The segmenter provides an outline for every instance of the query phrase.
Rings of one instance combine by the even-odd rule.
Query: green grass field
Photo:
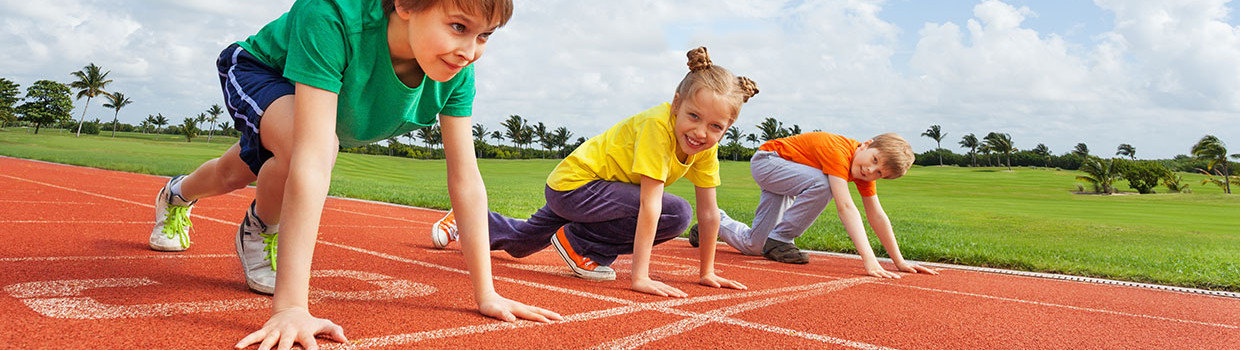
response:
[[[1078,172],[1036,168],[1001,169],[991,168],[916,167],[904,178],[879,182],[879,196],[892,221],[904,255],[907,259],[1068,274],[1240,292],[1240,195],[1224,195],[1216,186],[1200,184],[1201,175],[1183,174],[1195,193],[1103,196],[1074,194]],[[235,139],[217,138],[207,145],[203,136],[188,144],[183,137],[124,133],[77,137],[46,128],[38,136],[18,127],[0,131],[0,155],[152,174],[171,175],[189,172],[206,160],[219,156]],[[443,209],[448,205],[443,161],[409,159],[341,153],[334,173],[330,194]],[[542,198],[544,179],[559,160],[481,160],[479,164],[487,184],[491,210],[515,217],[526,217],[544,203]],[[719,188],[719,205],[738,221],[751,221],[759,192],[749,175],[748,162],[723,162],[722,167],[723,186]],[[842,252],[855,252],[831,205],[827,210],[797,243],[801,248]],[[679,181],[668,190],[693,202],[691,183]],[[870,243],[880,255],[885,255],[876,238]]]

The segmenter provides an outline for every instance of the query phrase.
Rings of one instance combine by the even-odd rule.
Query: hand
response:
[[[896,265],[899,270],[902,271],[912,273],[926,273],[932,275],[938,275],[938,272],[929,268],[915,264],[911,264],[903,262]]]
[[[674,297],[683,298],[688,296],[688,294],[678,289],[665,284],[661,282],[647,278],[645,279],[634,279],[632,285],[631,289],[644,293],[666,297]]]
[[[318,345],[314,336],[319,335],[328,335],[332,340],[343,343],[347,341],[342,328],[330,320],[313,317],[305,308],[295,307],[282,310],[273,314],[261,329],[248,335],[234,346],[239,349],[247,347],[261,341],[258,350],[268,350],[277,345],[279,350],[288,350],[297,342],[306,350],[318,350]]]
[[[701,277],[698,284],[719,288],[725,287],[734,289],[743,290],[747,289],[747,287],[739,282],[720,277],[713,273],[711,273]]]
[[[562,316],[552,311],[537,307],[531,306],[512,300],[503,297],[496,293],[490,293],[479,302],[479,311],[486,316],[498,319],[507,322],[512,322],[517,320],[518,318],[528,320],[547,323],[554,321],[563,321]]]
[[[867,261],[863,264],[868,275],[875,277],[886,278],[893,278],[897,279],[902,278],[898,274],[888,271],[881,267],[876,260],[873,261]]]

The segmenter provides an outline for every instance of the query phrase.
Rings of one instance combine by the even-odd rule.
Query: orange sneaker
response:
[[[458,240],[458,235],[457,226],[454,215],[454,211],[450,210],[445,216],[434,224],[431,229],[431,236],[433,243],[436,248],[443,249],[450,243]]]
[[[616,276],[615,271],[608,266],[600,265],[586,257],[582,257],[573,250],[566,237],[563,226],[561,227],[551,239],[551,243],[560,256],[567,264],[576,276],[587,280],[596,281],[616,280]]]

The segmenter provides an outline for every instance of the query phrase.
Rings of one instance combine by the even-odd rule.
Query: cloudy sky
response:
[[[942,145],[960,152],[957,143],[965,133],[1009,132],[1020,150],[1044,143],[1056,154],[1067,152],[1078,142],[1085,142],[1095,154],[1113,154],[1120,143],[1134,144],[1139,158],[1165,158],[1184,153],[1205,134],[1213,134],[1240,150],[1240,26],[1229,0],[974,0],[620,1],[518,0],[513,20],[493,36],[483,59],[477,63],[479,89],[474,120],[494,129],[512,113],[553,127],[566,126],[578,136],[592,136],[621,119],[671,99],[676,84],[686,71],[684,52],[696,46],[707,46],[715,63],[756,80],[762,92],[746,104],[736,125],[751,133],[764,117],[862,139],[885,131],[906,135],[918,152],[934,148],[934,141],[918,135],[936,123],[948,134]],[[156,112],[178,122],[222,101],[213,59],[225,45],[248,36],[288,9],[292,0],[37,0],[0,0],[0,76],[20,83],[23,90],[40,78],[69,83],[73,72],[92,62],[111,72],[109,90],[123,92],[136,102],[120,111],[121,122],[135,123]],[[88,118],[110,119],[112,115],[97,98],[90,106]],[[75,118],[80,115],[84,99],[76,102]]]

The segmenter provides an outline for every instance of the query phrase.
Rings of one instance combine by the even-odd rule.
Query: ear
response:
[[[671,104],[671,111],[672,115],[676,115],[677,111],[678,110],[681,103],[681,99],[679,93],[676,93]]]
[[[395,11],[396,15],[403,20],[408,20],[413,16],[413,11],[411,11],[402,7],[401,1],[394,1]]]
[[[873,142],[873,139],[869,139],[861,143],[860,149],[863,150],[868,149],[869,145]]]

